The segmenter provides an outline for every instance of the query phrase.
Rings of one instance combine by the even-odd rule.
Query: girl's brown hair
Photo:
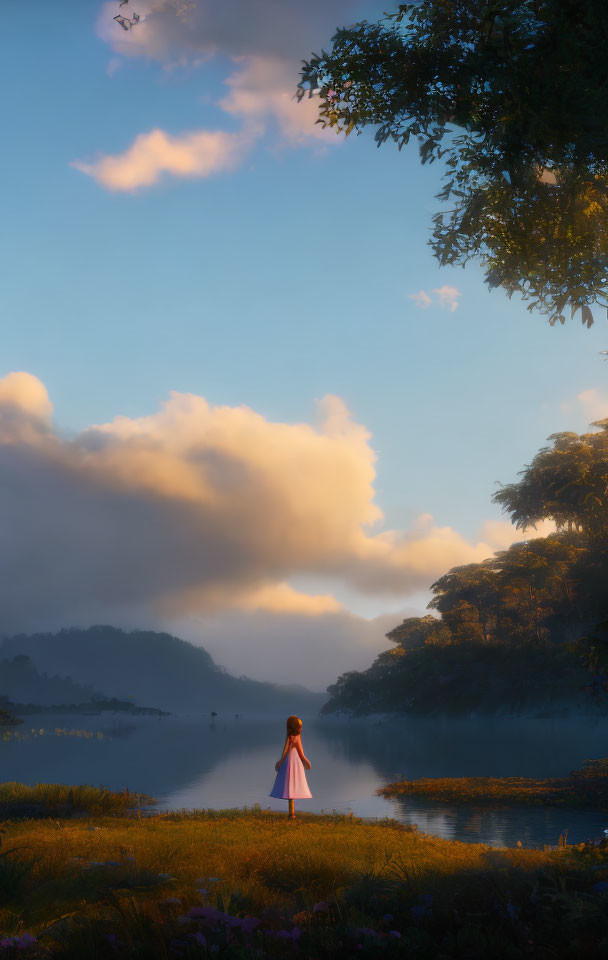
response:
[[[293,715],[293,716],[288,717],[286,725],[287,729],[287,734],[295,736],[299,734],[302,728],[302,720],[297,716]]]

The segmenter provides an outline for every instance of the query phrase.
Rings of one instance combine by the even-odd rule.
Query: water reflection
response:
[[[302,738],[313,765],[308,777],[314,799],[298,802],[301,810],[350,811],[365,817],[392,817],[417,824],[421,830],[448,838],[504,845],[554,845],[566,829],[570,843],[602,834],[608,818],[599,812],[524,806],[517,808],[460,807],[405,799],[386,800],[375,795],[377,787],[394,779],[441,776],[560,776],[580,766],[585,759],[605,756],[608,721],[595,719],[521,720],[457,720],[343,721],[306,719]],[[153,794],[165,808],[261,806],[282,811],[287,804],[268,798],[282,744],[284,718],[142,718],[128,722],[104,717],[68,718],[29,717],[24,726],[5,732],[0,742],[3,779],[27,782],[89,783]]]

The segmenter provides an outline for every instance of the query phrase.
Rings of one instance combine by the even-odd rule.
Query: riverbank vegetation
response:
[[[83,819],[23,819],[4,822],[0,863],[0,948],[3,956],[80,958],[277,957],[315,958],[375,956],[483,960],[487,958],[600,956],[608,948],[608,852],[595,844],[544,850],[504,849],[440,840],[393,821],[367,822],[352,817],[300,815],[294,823],[281,815],[256,809],[133,816],[94,816]]]
[[[573,771],[567,777],[538,779],[518,777],[499,778],[479,777],[445,778],[425,778],[399,781],[388,784],[377,791],[383,797],[414,796],[429,800],[450,803],[471,803],[526,804],[560,806],[586,806],[608,810],[608,758],[588,762],[579,770]]]
[[[396,647],[380,654],[368,671],[346,673],[327,689],[331,698],[322,711],[330,713],[343,710],[359,714],[391,711],[424,713],[509,711],[534,714],[576,711],[605,712],[608,708],[608,594],[605,588],[608,577],[608,420],[598,422],[599,432],[585,434],[561,433],[548,438],[552,443],[538,452],[518,483],[502,486],[494,496],[521,529],[532,533],[534,523],[550,520],[556,525],[555,533],[518,542],[482,562],[455,567],[431,585],[433,615],[409,618],[387,635]]]
[[[57,817],[65,818],[87,815],[125,814],[147,808],[153,803],[153,799],[145,795],[128,791],[114,792],[104,788],[87,785],[69,786],[58,784],[36,784],[32,786],[17,782],[1,782],[0,787],[0,820],[12,818]]]

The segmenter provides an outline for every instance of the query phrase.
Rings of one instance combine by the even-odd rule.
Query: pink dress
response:
[[[308,787],[303,763],[295,746],[296,737],[290,734],[287,753],[277,773],[275,783],[269,796],[278,799],[299,799],[312,797]]]

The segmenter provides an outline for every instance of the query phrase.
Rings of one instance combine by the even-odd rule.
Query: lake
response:
[[[568,830],[568,843],[601,836],[608,825],[608,815],[593,811],[524,806],[517,808],[460,807],[407,799],[386,800],[375,795],[376,788],[394,779],[447,776],[561,776],[581,766],[584,760],[608,756],[608,721],[585,719],[459,719],[341,720],[306,718],[301,738],[313,768],[307,775],[313,799],[295,803],[299,810],[354,813],[357,817],[390,818],[417,824],[420,830],[446,838],[511,846],[519,841],[525,846],[557,845],[561,833]],[[157,798],[162,809],[220,808],[254,806],[283,811],[288,804],[267,797],[275,778],[274,765],[282,750],[285,718],[205,717],[132,718],[127,716],[89,717],[40,715],[26,718],[24,724],[0,735],[2,779],[26,782],[84,783],[147,793]]]

